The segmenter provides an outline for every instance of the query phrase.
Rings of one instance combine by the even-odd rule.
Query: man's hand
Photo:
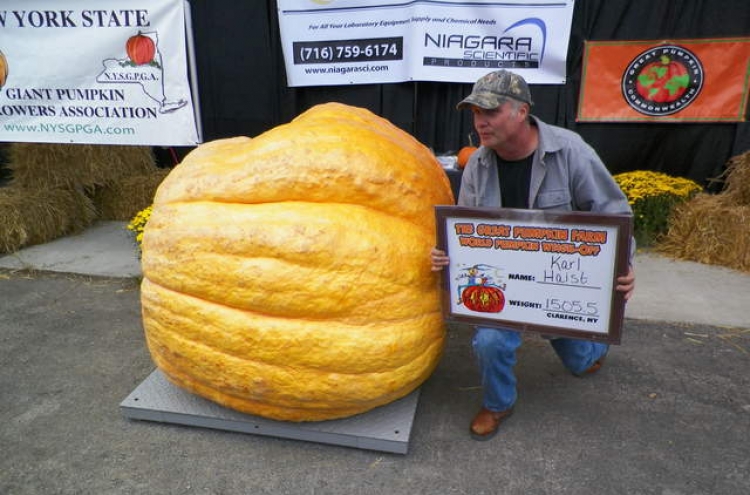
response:
[[[449,264],[449,258],[444,251],[437,248],[432,248],[430,255],[431,259],[432,267],[431,266],[432,271],[440,271]]]
[[[626,302],[631,298],[635,288],[635,275],[632,265],[629,268],[628,274],[617,278],[616,290],[624,293],[624,298]]]

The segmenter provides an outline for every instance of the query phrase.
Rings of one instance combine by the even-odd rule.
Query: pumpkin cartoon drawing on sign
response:
[[[503,310],[505,303],[504,291],[507,285],[502,282],[502,277],[498,268],[490,265],[478,264],[467,267],[461,268],[457,277],[459,284],[457,288],[458,296],[458,305],[462,304],[471,311],[489,313],[498,313]]]

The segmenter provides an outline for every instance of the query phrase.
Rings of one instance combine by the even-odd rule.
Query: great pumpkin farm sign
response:
[[[617,276],[627,274],[632,222],[628,215],[601,215],[584,212],[559,213],[529,210],[474,208],[439,206],[436,210],[438,225],[438,244],[450,256],[450,267],[444,278],[443,310],[447,319],[479,325],[538,332],[546,335],[571,337],[619,344],[624,308],[623,296],[615,290]]]
[[[191,85],[188,76],[188,12],[185,0],[99,0],[95,2],[80,0],[2,0],[0,6],[0,141],[145,145],[196,145],[200,140]]]

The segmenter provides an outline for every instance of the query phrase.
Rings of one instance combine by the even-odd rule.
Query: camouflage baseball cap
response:
[[[462,109],[472,105],[485,109],[493,109],[498,107],[501,103],[504,97],[510,97],[531,105],[532,103],[530,91],[526,82],[522,77],[512,72],[505,70],[499,70],[490,73],[480,78],[473,86],[472,93],[457,105],[457,109]]]

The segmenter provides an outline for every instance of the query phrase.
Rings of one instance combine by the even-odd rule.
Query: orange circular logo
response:
[[[695,54],[684,48],[676,45],[663,45],[653,47],[643,52],[633,59],[622,76],[622,94],[629,105],[640,113],[651,116],[666,116],[680,111],[694,101],[702,89],[704,76],[702,64]]]

